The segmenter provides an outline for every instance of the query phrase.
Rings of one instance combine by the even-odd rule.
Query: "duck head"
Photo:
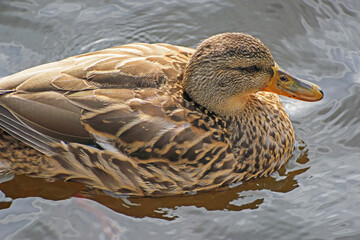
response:
[[[306,101],[317,101],[323,98],[323,93],[317,85],[294,77],[278,66],[268,48],[258,39],[249,35],[241,33],[223,33],[211,37],[203,41],[197,48],[187,65],[184,74],[183,85],[184,89],[187,93],[195,102],[220,115],[235,115],[242,111],[248,99],[255,93],[261,91],[267,91],[279,94],[288,97]]]

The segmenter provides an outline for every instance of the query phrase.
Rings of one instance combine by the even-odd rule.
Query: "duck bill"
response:
[[[320,101],[323,97],[323,92],[318,85],[312,83],[305,80],[298,79],[292,76],[283,69],[279,67],[276,62],[273,68],[274,74],[272,78],[270,83],[261,90],[267,91],[279,94],[287,97],[305,101]]]

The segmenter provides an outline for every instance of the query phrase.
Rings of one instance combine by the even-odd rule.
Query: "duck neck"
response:
[[[244,111],[247,107],[251,99],[251,96],[247,95],[243,96],[235,96],[230,99],[224,103],[222,104],[218,104],[214,107],[213,111],[220,116],[224,117],[226,119],[235,119],[242,115]]]

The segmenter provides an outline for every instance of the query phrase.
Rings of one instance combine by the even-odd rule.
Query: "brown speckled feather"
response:
[[[276,94],[265,92],[250,93],[242,111],[235,115],[221,116],[194,102],[184,90],[182,84],[185,68],[195,50],[188,48],[163,44],[151,44],[135,43],[72,57],[60,61],[39,66],[0,79],[0,127],[19,140],[13,139],[4,132],[1,136],[1,151],[0,172],[24,173],[45,178],[79,182],[97,188],[121,194],[141,196],[154,196],[174,194],[205,190],[267,175],[279,168],[291,155],[294,142],[294,133],[290,122]]]

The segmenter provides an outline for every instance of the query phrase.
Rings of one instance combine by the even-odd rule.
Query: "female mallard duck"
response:
[[[93,187],[131,196],[151,196],[181,194],[188,192],[207,190],[269,175],[286,162],[292,153],[294,142],[293,128],[277,94],[306,101],[316,101],[322,98],[323,94],[319,87],[311,83],[292,77],[275,63],[269,50],[262,42],[252,36],[240,33],[224,33],[209,37],[195,49],[165,44],[134,43],[68,58],[61,61],[42,65],[0,79],[0,127],[17,139],[3,133],[0,140],[2,146],[0,172],[23,173],[53,179],[80,182]]]

